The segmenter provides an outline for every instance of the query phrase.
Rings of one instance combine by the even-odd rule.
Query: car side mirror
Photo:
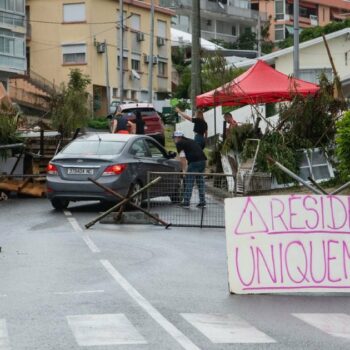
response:
[[[173,151],[169,151],[168,154],[168,158],[171,159],[176,157],[177,155],[177,153]]]

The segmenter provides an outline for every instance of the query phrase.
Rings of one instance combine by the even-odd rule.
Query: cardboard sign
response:
[[[350,292],[350,197],[346,196],[292,195],[288,196],[270,196],[235,198],[225,199],[225,211],[229,282],[230,292],[239,294],[252,293],[311,292]]]

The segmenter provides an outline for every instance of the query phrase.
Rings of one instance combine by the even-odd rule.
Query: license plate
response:
[[[93,175],[94,172],[93,169],[79,168],[68,168],[67,170],[67,174],[70,175]]]

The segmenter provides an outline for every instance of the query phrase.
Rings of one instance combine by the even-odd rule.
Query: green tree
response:
[[[337,122],[336,127],[336,154],[339,162],[338,167],[341,179],[345,181],[349,181],[350,169],[350,111],[347,111],[341,120]]]
[[[202,91],[205,92],[210,91],[221,86],[226,83],[231,81],[238,76],[242,74],[246,70],[242,69],[237,69],[233,67],[228,66],[224,57],[218,54],[214,56],[209,55],[205,57],[202,66]]]
[[[327,34],[338,31],[342,29],[350,27],[350,19],[348,19],[343,21],[337,22],[331,22],[324,26],[319,26],[307,28],[302,30],[300,34],[300,43],[310,40],[314,39],[318,37],[322,36],[322,34]],[[285,40],[279,42],[278,46],[282,49],[288,47],[293,46],[293,38],[292,36],[288,36]]]
[[[78,69],[72,69],[70,72],[68,85],[62,84],[60,90],[54,93],[51,97],[51,114],[53,126],[64,136],[68,136],[77,129],[87,125],[90,111],[89,112],[88,94],[86,90],[91,81],[89,77],[85,75]]]

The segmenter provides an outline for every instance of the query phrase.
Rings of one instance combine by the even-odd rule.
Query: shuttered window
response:
[[[73,4],[64,4],[63,7],[63,22],[67,23],[74,22],[82,22],[86,21],[85,8],[85,3],[77,3]]]

